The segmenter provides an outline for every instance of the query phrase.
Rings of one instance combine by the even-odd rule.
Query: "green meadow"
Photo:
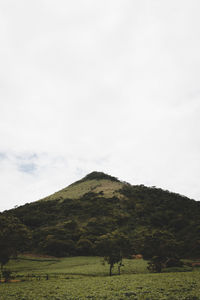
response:
[[[117,275],[117,267],[112,277],[108,276],[109,268],[107,264],[103,265],[100,257],[76,257],[59,259],[22,256],[20,258],[11,260],[6,268],[12,271],[12,278],[11,282],[0,284],[0,300],[19,299],[19,300],[64,299],[145,299],[176,299],[195,300],[200,299],[200,273],[198,268],[193,269],[188,267],[181,269],[169,269],[160,274],[150,273],[146,270],[147,262],[143,260],[137,260],[125,259],[121,275]]]

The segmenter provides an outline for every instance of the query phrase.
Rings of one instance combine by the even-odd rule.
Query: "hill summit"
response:
[[[119,180],[117,178],[101,172],[99,172],[95,171],[90,173],[83,178],[73,183],[67,187],[41,200],[54,200],[58,199],[62,200],[68,198],[77,199],[81,197],[85,194],[90,192],[97,193],[102,193],[100,194],[105,196],[104,197],[108,198],[113,196],[117,194],[120,195],[116,192],[120,189],[121,189],[124,184]]]
[[[119,182],[119,180],[117,178],[107,174],[106,174],[102,172],[94,171],[92,172],[87,175],[82,179],[74,183],[75,184],[80,183],[78,182],[83,182],[89,180],[101,180],[103,179],[112,181]]]
[[[181,246],[179,254],[183,257],[200,257],[200,251],[199,233],[200,227],[200,203],[178,194],[153,187],[147,187],[143,185],[132,185],[119,180],[115,177],[99,172],[92,172],[80,180],[57,192],[41,200],[15,208],[4,213],[4,215],[11,215],[17,218],[32,231],[32,241],[29,251],[34,252],[57,256],[84,255],[97,255],[96,248],[96,244],[100,238],[111,233],[119,232],[127,236],[128,240],[134,251],[141,251],[136,249],[137,240],[146,233],[150,233],[156,230],[172,234]]]

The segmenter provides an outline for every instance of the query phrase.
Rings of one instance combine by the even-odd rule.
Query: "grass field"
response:
[[[124,260],[124,266],[119,277],[116,269],[113,277],[108,277],[109,265],[102,265],[101,259],[97,257],[79,257],[59,259],[50,259],[27,257],[22,257],[16,260],[11,260],[7,267],[12,270],[16,280],[21,280],[20,282],[0,283],[0,299],[5,300],[9,299],[30,300],[53,299],[107,299],[171,299],[176,299],[195,300],[200,299],[200,272],[196,269],[186,272],[167,272],[159,274],[149,274],[146,268],[146,262],[142,260]]]
[[[100,180],[90,180],[85,182],[81,182],[77,184],[73,185],[71,185],[39,201],[47,200],[64,199],[70,198],[71,199],[77,199],[81,197],[86,193],[91,192],[98,193],[103,190],[104,192],[104,197],[108,198],[113,196],[116,195],[120,198],[120,194],[117,191],[122,188],[124,184],[120,182],[114,182],[109,180],[105,180],[104,179]]]

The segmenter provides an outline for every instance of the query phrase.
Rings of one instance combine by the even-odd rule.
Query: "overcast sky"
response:
[[[102,171],[132,184],[142,184],[159,187],[185,195],[196,200],[200,200],[200,29],[200,0],[169,0],[165,1],[155,0],[55,0],[0,0],[0,198],[0,210],[8,209],[18,205],[37,200],[58,190],[81,178],[91,171]]]

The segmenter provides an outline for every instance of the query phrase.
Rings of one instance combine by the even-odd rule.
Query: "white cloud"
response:
[[[198,180],[200,169],[200,140],[198,136],[200,100],[199,84],[200,74],[200,23],[198,14],[200,6],[199,1],[129,1],[37,1],[32,2],[7,0],[0,3],[0,33],[1,37],[0,60],[0,151],[7,156],[0,159],[0,175],[1,183],[0,192],[2,196],[1,209],[7,208],[40,198],[61,188],[93,170],[102,170],[127,181],[159,186],[199,199],[200,195]],[[34,153],[36,158],[30,158]],[[24,157],[24,162],[19,157]]]

